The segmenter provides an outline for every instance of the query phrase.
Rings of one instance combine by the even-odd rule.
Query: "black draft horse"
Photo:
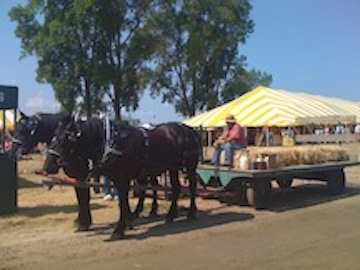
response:
[[[62,166],[66,175],[76,179],[81,182],[88,179],[94,167],[97,167],[103,156],[106,143],[105,136],[104,126],[101,120],[94,118],[84,121],[75,121],[70,118],[67,122],[60,121],[54,135],[51,143],[47,152],[47,157],[44,163],[43,171],[49,174],[56,174]],[[81,187],[75,187],[76,194],[79,207],[78,217],[76,221],[78,225],[77,231],[84,231],[88,230],[92,222],[91,211],[89,203],[90,199],[90,193],[88,188]],[[131,215],[131,220],[137,219],[143,210],[146,188],[143,187],[150,182],[153,189],[153,201],[150,216],[157,216],[157,194],[156,187],[158,183],[155,175],[150,177],[138,178],[138,183],[142,186],[138,192],[139,200],[136,209]],[[97,174],[96,176],[105,174]]]
[[[121,123],[115,124],[115,134],[110,148],[106,149],[102,161],[98,157],[92,157],[98,148],[104,147],[101,143],[97,141],[98,133],[83,132],[75,122],[71,121],[61,133],[57,135],[50,146],[50,151],[44,166],[45,171],[51,171],[56,165],[57,160],[61,158],[65,172],[78,179],[85,179],[89,171],[88,162],[89,157],[94,160],[93,164],[97,173],[109,177],[114,183],[120,194],[119,206],[120,210],[120,217],[116,227],[110,239],[119,239],[123,237],[127,224],[131,219],[131,215],[128,198],[131,179],[160,175],[162,172],[169,171],[173,193],[171,206],[167,215],[166,221],[171,223],[177,215],[177,202],[179,197],[180,187],[178,175],[179,170],[186,171],[190,186],[191,199],[188,218],[195,218],[196,210],[196,167],[198,162],[200,143],[197,132],[185,125],[177,123],[167,123],[159,125],[151,130],[145,130]],[[79,221],[81,226],[88,226],[91,219],[88,194],[84,193],[79,198]]]
[[[24,154],[28,154],[38,143],[45,143],[49,145],[59,122],[67,119],[68,122],[71,116],[59,113],[52,114],[50,113],[39,113],[31,116],[26,116],[24,113],[18,122],[17,120],[14,135],[11,139],[13,143],[10,153],[11,156],[16,158]]]
[[[86,121],[75,121],[71,118],[64,122],[60,121],[57,128],[54,133],[50,144],[48,148],[46,159],[43,167],[43,171],[49,174],[53,174],[57,173],[61,167],[67,176],[71,177],[83,182],[88,179],[91,168],[90,167],[90,159],[94,164],[100,161],[103,155],[105,143],[105,137],[102,120],[92,118]],[[75,190],[79,208],[78,216],[76,222],[78,225],[77,231],[84,231],[88,230],[92,222],[90,207],[90,188],[85,188],[75,187]],[[74,133],[67,131],[67,126],[71,124],[77,126],[78,131]],[[78,147],[73,147],[78,141],[79,143]]]

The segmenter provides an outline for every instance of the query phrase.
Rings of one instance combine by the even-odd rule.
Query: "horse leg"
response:
[[[146,178],[137,179],[137,183],[140,187],[138,192],[138,196],[139,198],[137,206],[135,210],[131,215],[132,219],[133,220],[137,219],[140,215],[140,214],[143,210],[144,206],[144,202],[146,195],[146,187],[148,179]],[[150,176],[149,179],[152,189],[153,194],[153,198],[151,210],[149,216],[153,217],[157,216],[157,211],[158,207],[157,200],[157,190],[156,190],[158,182],[156,176]]]
[[[152,217],[156,217],[157,215],[158,206],[157,199],[157,191],[158,181],[156,176],[151,176],[149,180],[152,188],[153,195],[153,199],[152,204],[151,211],[149,216]]]
[[[197,210],[196,203],[195,198],[196,200],[196,174],[195,169],[188,170],[188,173],[187,173],[189,181],[190,197],[190,207],[187,216],[188,219],[195,219]]]
[[[177,170],[170,170],[170,176],[172,188],[172,199],[171,206],[166,218],[166,223],[172,223],[174,218],[178,216],[177,202],[179,197],[180,187],[179,179]]]
[[[76,221],[77,221],[77,231],[88,231],[90,226],[92,222],[92,220],[89,201],[90,203],[90,189],[88,188],[80,188],[76,187],[75,190],[78,203],[78,217]]]
[[[135,187],[137,191],[136,192],[138,196],[138,202],[135,210],[131,215],[131,219],[134,220],[138,218],[139,218],[140,214],[143,210],[145,197],[146,195],[146,185],[147,183],[146,178],[138,178],[136,182],[136,187]]]
[[[128,180],[124,181],[113,181],[116,188],[118,189],[119,193],[119,203],[120,217],[115,229],[110,238],[110,240],[116,240],[124,238],[124,232],[127,227],[127,223],[130,217],[130,208],[128,199],[128,195],[130,184]]]

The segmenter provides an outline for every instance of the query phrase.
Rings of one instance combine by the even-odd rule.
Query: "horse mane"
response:
[[[97,118],[91,118],[87,120],[79,120],[75,122],[78,128],[81,133],[81,139],[80,141],[82,150],[85,156],[93,160],[97,160],[101,159],[104,151],[105,139],[105,134],[103,122]]]

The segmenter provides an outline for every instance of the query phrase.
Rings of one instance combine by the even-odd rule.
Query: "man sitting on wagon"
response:
[[[239,125],[236,121],[235,117],[230,114],[225,118],[226,126],[223,131],[220,137],[216,140],[214,144],[215,148],[215,151],[213,155],[211,163],[214,165],[219,165],[219,160],[221,152],[225,149],[225,163],[221,165],[232,167],[233,165],[233,156],[234,150],[246,148],[247,146],[247,140],[245,136],[245,132],[244,128]]]

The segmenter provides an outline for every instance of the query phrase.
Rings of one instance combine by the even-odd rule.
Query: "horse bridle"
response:
[[[68,163],[63,161],[65,160],[63,160],[61,154],[57,151],[53,149],[49,149],[51,148],[47,149],[46,153],[48,154],[46,155],[54,156],[59,159],[59,164],[60,166],[64,166]],[[57,136],[54,136],[52,140],[57,139]],[[80,156],[75,157],[78,159],[79,159],[83,158]]]
[[[48,149],[47,152],[48,155],[50,155],[54,156],[60,160],[59,163],[59,165],[63,167],[67,165],[69,163],[64,161],[61,154],[57,151],[53,149]],[[90,164],[94,164],[93,163],[92,159],[85,157],[80,154],[74,156],[74,159],[82,160],[86,160],[90,161]],[[67,133],[81,134],[81,131],[77,129],[78,130],[69,132]],[[95,153],[98,149],[103,147],[104,146],[99,146],[93,150],[90,154],[91,157],[91,153]],[[91,165],[90,167],[90,171],[93,169]],[[54,138],[58,138],[55,136],[54,136]],[[76,137],[78,137],[77,135]],[[69,140],[71,140],[70,138]]]
[[[39,125],[41,118],[40,116],[36,115],[34,115],[34,116],[30,118],[29,123],[26,124],[26,125],[30,130],[30,134],[32,137],[35,133]]]
[[[42,119],[40,118],[42,117],[35,115],[35,119],[30,119],[29,121],[31,122],[27,123],[26,122],[26,127],[30,129],[30,136],[33,136],[35,133],[39,124],[39,121]],[[13,143],[17,144],[18,145],[22,146],[25,144],[22,141],[16,138],[9,133],[8,134],[8,135]]]

